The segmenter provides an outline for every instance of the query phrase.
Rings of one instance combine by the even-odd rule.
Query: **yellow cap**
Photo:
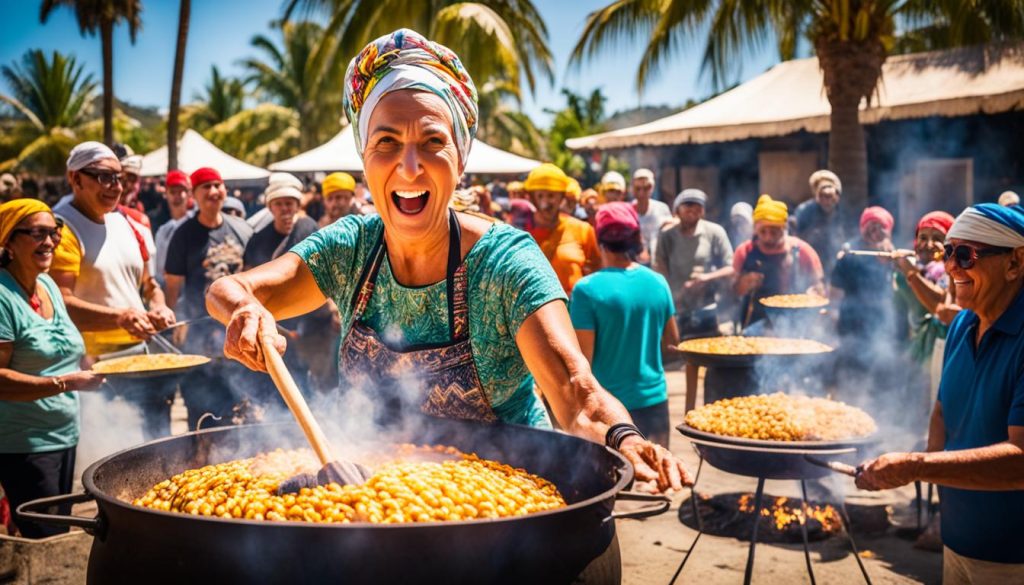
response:
[[[518,181],[514,181],[507,184],[506,189],[507,192],[518,192],[524,190],[523,183]]]
[[[535,191],[542,191],[565,192],[569,184],[569,178],[560,168],[553,164],[549,163],[543,163],[530,172],[524,184],[525,190],[530,192]]]
[[[775,200],[768,194],[762,194],[759,198],[753,212],[753,219],[754,223],[761,222],[784,225],[788,218],[788,207],[783,201]]]
[[[577,180],[573,178],[569,178],[569,182],[565,192],[566,196],[571,198],[577,201],[582,191],[581,187]]]
[[[322,183],[322,192],[324,196],[337,191],[354,191],[356,183],[354,178],[350,174],[342,172],[336,172],[325,177]]]

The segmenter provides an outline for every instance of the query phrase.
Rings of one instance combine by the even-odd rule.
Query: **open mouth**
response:
[[[430,195],[430,191],[392,191],[391,196],[393,202],[400,212],[407,215],[415,215],[422,211],[426,206]]]

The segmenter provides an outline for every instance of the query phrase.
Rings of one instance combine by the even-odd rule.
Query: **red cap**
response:
[[[167,174],[165,183],[167,187],[178,186],[185,186],[187,189],[190,185],[188,176],[183,172],[179,170],[171,170]]]
[[[639,230],[639,221],[637,212],[633,206],[624,202],[612,202],[600,206],[596,214],[595,225],[598,239],[607,242],[625,241],[635,237]]]
[[[956,219],[950,214],[943,211],[933,211],[923,216],[917,225],[915,234],[921,230],[927,228],[933,228],[941,231],[945,236]]]
[[[204,167],[198,169],[191,174],[191,182],[194,189],[205,183],[212,181],[222,181],[221,176],[217,170],[209,167]]]
[[[879,206],[873,206],[865,209],[862,213],[859,224],[860,230],[863,234],[869,223],[874,222],[880,223],[885,229],[890,230],[894,227],[894,217],[885,209]]]

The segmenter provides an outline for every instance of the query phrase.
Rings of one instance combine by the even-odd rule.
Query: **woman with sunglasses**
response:
[[[3,246],[0,267],[0,483],[13,508],[28,500],[71,492],[75,454],[79,436],[79,403],[76,391],[96,389],[102,382],[102,378],[90,372],[79,371],[79,362],[84,354],[84,341],[70,318],[57,285],[47,274],[62,228],[47,205],[35,199],[20,199],[0,205],[0,242]],[[25,537],[40,538],[67,531],[38,525],[15,518],[19,531]]]

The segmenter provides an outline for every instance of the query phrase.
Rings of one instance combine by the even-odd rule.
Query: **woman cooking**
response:
[[[287,254],[255,269],[216,281],[206,299],[211,315],[227,324],[225,354],[256,370],[265,370],[258,337],[265,336],[282,352],[286,345],[275,329],[276,320],[310,312],[331,298],[343,316],[340,368],[349,385],[373,387],[377,419],[386,418],[412,399],[414,407],[429,415],[550,427],[545,409],[533,389],[534,378],[562,427],[574,434],[615,447],[633,463],[640,481],[656,481],[660,490],[678,489],[690,481],[681,463],[664,448],[647,441],[634,426],[624,407],[597,383],[575,337],[565,304],[566,296],[545,257],[529,235],[514,228],[449,210],[448,203],[465,167],[477,123],[476,89],[456,54],[406,28],[372,41],[352,62],[347,70],[344,103],[364,165],[366,179],[378,216],[348,216],[308,238]],[[418,384],[409,384],[410,374],[419,376]]]
[[[90,372],[79,371],[79,362],[85,352],[83,339],[69,317],[57,285],[47,274],[56,248],[61,239],[61,228],[47,204],[33,199],[18,199],[0,205],[0,243],[4,247],[0,259],[0,484],[13,508],[32,499],[71,493],[75,456],[79,435],[79,400],[75,391],[96,389],[102,382],[102,377]],[[26,521],[16,517],[15,521],[22,537],[40,538],[66,532],[67,528],[53,528]],[[59,512],[70,513],[70,503]]]

